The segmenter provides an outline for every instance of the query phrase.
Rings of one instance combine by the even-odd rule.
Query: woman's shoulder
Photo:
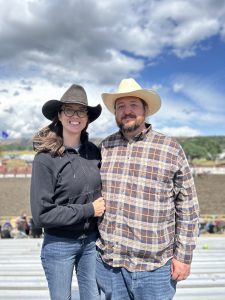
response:
[[[97,145],[90,141],[87,141],[87,145],[89,148],[98,149]]]
[[[53,156],[48,152],[40,152],[36,154],[34,158],[34,162],[38,162],[46,164],[47,164],[51,163],[50,164],[54,161],[55,157]]]
[[[100,159],[101,155],[100,156],[100,151],[97,145],[90,141],[88,141],[86,145],[87,146],[87,150],[90,156],[90,154],[93,156],[95,156],[95,158]]]

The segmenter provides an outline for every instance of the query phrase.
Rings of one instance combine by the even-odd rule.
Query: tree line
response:
[[[208,137],[202,137],[184,138],[180,138],[176,139],[180,142],[189,160],[191,161],[195,159],[202,159],[215,161],[221,153],[225,151],[225,136],[212,136]]]
[[[201,137],[183,138],[175,138],[182,146],[189,161],[196,159],[200,159],[211,160],[213,161],[217,159],[219,154],[225,151],[225,136],[199,136]],[[21,140],[1,141],[0,146],[0,153],[3,151],[21,151],[26,150],[30,151],[34,149],[33,148],[32,141],[29,139],[21,139]],[[90,140],[97,145],[101,142],[101,138],[94,138]]]

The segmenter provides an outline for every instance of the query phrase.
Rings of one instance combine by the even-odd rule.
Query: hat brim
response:
[[[48,119],[52,121],[54,120],[61,108],[63,104],[67,103],[57,100],[49,100],[43,105],[42,110],[43,115]],[[100,104],[97,104],[99,105],[93,107],[91,106],[84,106],[87,108],[88,112],[88,117],[89,123],[90,123],[96,120],[101,114],[102,108]]]
[[[102,96],[103,101],[108,110],[115,115],[115,103],[118,98],[130,96],[137,97],[145,101],[148,106],[148,111],[146,112],[146,116],[149,116],[154,114],[160,109],[161,105],[161,100],[159,95],[152,90],[142,89],[143,90],[139,90],[123,93],[103,93]]]

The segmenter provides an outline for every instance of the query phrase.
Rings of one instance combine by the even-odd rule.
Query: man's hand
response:
[[[171,272],[172,278],[173,280],[178,281],[184,280],[189,276],[190,272],[191,265],[189,264],[184,263],[179,261],[174,258],[172,259],[171,268]]]

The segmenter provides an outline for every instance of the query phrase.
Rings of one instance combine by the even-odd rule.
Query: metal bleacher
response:
[[[47,284],[40,260],[40,252],[42,241],[42,239],[25,238],[23,239],[0,239],[0,299],[3,300],[50,300],[47,285]],[[77,279],[74,275],[73,286],[73,300],[79,300]]]
[[[43,239],[37,239],[30,238],[26,239],[0,239],[0,300],[45,300],[49,299],[47,285],[40,261],[40,250]],[[192,272],[188,279],[179,283],[177,289],[177,293],[173,300],[225,300],[225,236],[215,236],[200,236],[197,248],[195,251],[192,266]],[[72,300],[79,300],[78,288],[76,278],[74,275],[73,286],[73,293]]]

